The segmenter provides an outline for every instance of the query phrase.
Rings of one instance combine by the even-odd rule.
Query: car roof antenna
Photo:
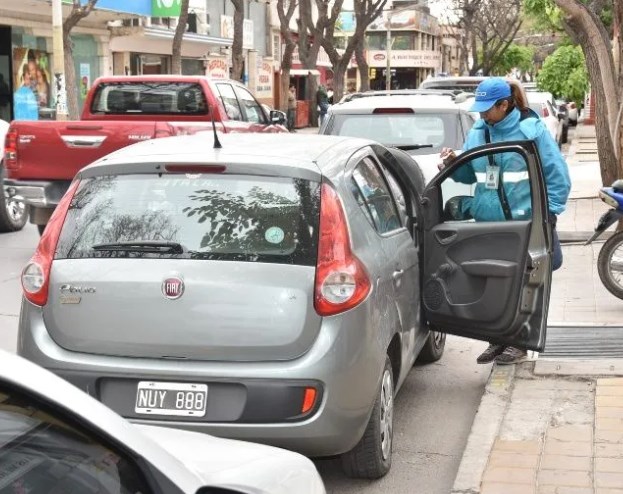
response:
[[[211,105],[210,104],[209,109],[212,122],[212,123],[214,138],[214,143],[213,148],[218,149],[218,148],[222,148],[222,146],[218,138],[216,127],[213,110],[215,108]]]

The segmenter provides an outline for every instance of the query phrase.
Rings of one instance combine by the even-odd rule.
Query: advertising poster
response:
[[[14,103],[15,119],[37,120],[39,116],[39,109],[50,108],[50,83],[51,79],[49,57],[46,52],[25,48],[14,48],[13,53]]]
[[[255,95],[258,99],[269,99],[273,97],[273,68],[271,63],[263,61],[263,62],[258,63],[258,71]]]
[[[79,84],[80,94],[82,99],[86,99],[87,94],[91,84],[90,69],[90,64],[86,63],[80,63],[80,77]]]
[[[213,79],[227,79],[229,76],[229,68],[227,63],[224,58],[211,58],[206,61],[206,74]]]

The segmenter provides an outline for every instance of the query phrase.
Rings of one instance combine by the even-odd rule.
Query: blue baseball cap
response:
[[[509,84],[502,78],[497,77],[486,79],[477,86],[475,93],[475,101],[469,111],[478,113],[485,112],[491,108],[498,100],[510,97],[511,95],[511,89]]]

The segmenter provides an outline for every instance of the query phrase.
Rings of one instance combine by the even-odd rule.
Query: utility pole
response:
[[[53,74],[56,93],[56,120],[67,120],[68,116],[66,86],[65,81],[63,31],[62,0],[52,0],[53,41]]]

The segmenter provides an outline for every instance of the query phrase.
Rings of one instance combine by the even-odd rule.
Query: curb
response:
[[[510,402],[513,381],[516,370],[516,365],[501,366],[494,365],[490,375],[467,441],[453,486],[451,494],[479,494],[482,478],[488,462],[491,451],[499,432]]]

